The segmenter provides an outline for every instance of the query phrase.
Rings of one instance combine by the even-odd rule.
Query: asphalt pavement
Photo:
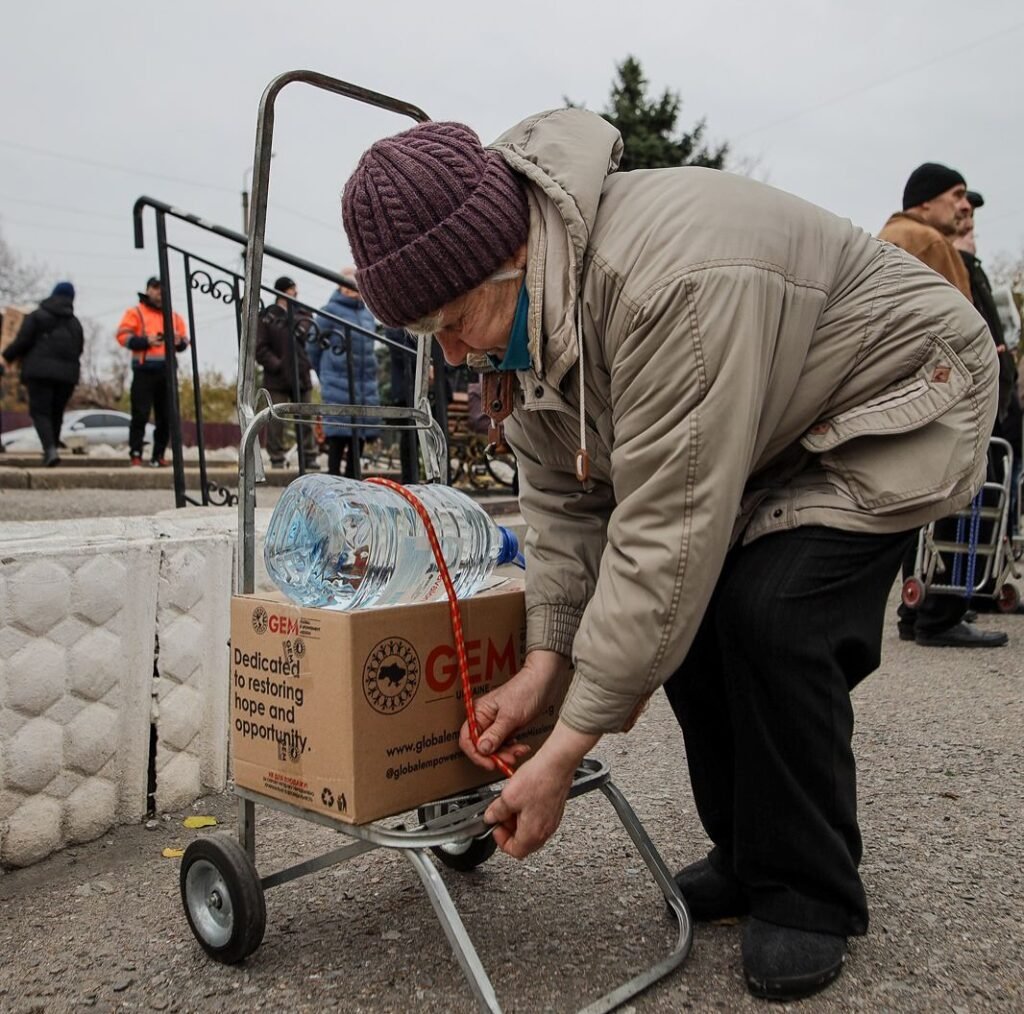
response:
[[[188,810],[113,830],[98,841],[66,850],[33,867],[0,874],[0,1011],[375,1011],[469,1012],[475,1004],[411,865],[397,852],[379,850],[267,892],[267,932],[261,948],[241,966],[223,967],[206,958],[187,927],[179,895],[179,859],[163,857],[163,848],[183,848],[198,835],[234,831],[235,799],[227,793],[198,801]],[[886,1011],[1024,1011],[1024,882],[1021,829],[1024,825],[1024,618],[982,615],[980,626],[1010,631],[1008,647],[981,651],[923,648],[897,640],[892,622],[885,632],[882,668],[855,691],[861,822],[865,846],[862,869],[872,912],[868,935],[853,940],[844,974],[825,993],[787,1008],[807,1012]],[[653,882],[607,803],[596,793],[571,802],[561,829],[544,850],[520,864],[498,854],[471,874],[443,873],[505,1011],[571,1011],[609,990],[670,949],[673,927]],[[597,749],[673,870],[704,854],[707,846],[690,795],[680,734],[660,693],[630,735],[605,737]],[[747,995],[740,968],[739,925],[697,926],[693,952],[683,969],[630,1004],[634,1012],[775,1010]],[[169,507],[167,491],[0,490],[0,519],[138,513]],[[262,874],[332,849],[347,840],[332,830],[259,807],[256,861]],[[215,816],[219,827],[189,831],[181,820],[195,814]]]

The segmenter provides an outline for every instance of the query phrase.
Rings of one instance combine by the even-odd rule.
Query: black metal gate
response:
[[[190,505],[236,505],[237,492],[211,480],[208,473],[196,331],[195,298],[210,298],[233,308],[236,346],[241,343],[245,277],[237,271],[168,241],[166,221],[169,216],[238,245],[244,263],[247,247],[247,236],[143,195],[135,203],[133,211],[135,248],[144,248],[143,214],[147,207],[154,210],[160,282],[164,293],[162,304],[164,336],[173,336],[172,264],[182,272],[185,283],[187,328],[195,414],[199,491],[188,492],[183,452],[178,380],[179,367],[173,339],[165,339],[165,350],[175,503],[178,508]],[[363,329],[329,313],[261,284],[260,314],[265,311],[264,294],[286,300],[287,323],[293,362],[294,389],[291,393],[294,403],[302,400],[298,385],[298,346],[317,343],[328,350],[332,333],[341,332],[350,390],[355,391],[351,350],[352,335],[361,334],[415,360],[416,351],[397,341]],[[355,288],[355,282],[315,263],[274,247],[264,246],[265,255],[334,284]],[[295,420],[299,473],[307,469],[300,426],[310,424],[312,420]],[[342,418],[345,423],[354,426],[367,425],[365,420]],[[359,454],[354,455],[356,478],[360,475]],[[329,330],[315,321],[314,314],[329,325]]]

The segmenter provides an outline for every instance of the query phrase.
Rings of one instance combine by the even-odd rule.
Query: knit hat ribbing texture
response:
[[[380,321],[389,326],[403,326],[433,312],[483,282],[526,241],[529,213],[525,193],[514,172],[496,151],[485,149],[473,129],[456,122],[428,122],[376,142],[364,153],[346,185],[342,199],[343,221],[356,263],[356,279],[361,296]]]

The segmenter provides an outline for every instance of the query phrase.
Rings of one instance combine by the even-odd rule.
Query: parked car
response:
[[[130,415],[121,411],[104,409],[89,409],[66,412],[59,440],[70,450],[83,450],[87,447],[104,444],[114,446],[127,445],[129,437]],[[24,427],[0,433],[0,441],[9,452],[37,452],[42,449],[34,427]],[[151,423],[146,425],[145,442],[152,444],[154,427]]]

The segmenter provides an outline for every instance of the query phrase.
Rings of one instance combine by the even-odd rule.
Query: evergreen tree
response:
[[[650,99],[647,94],[648,81],[644,76],[639,61],[630,56],[616,68],[617,78],[613,83],[608,108],[601,114],[619,130],[623,138],[624,150],[619,168],[623,171],[689,165],[704,166],[719,169],[723,167],[728,151],[727,143],[713,150],[704,143],[705,121],[702,117],[691,130],[675,134],[677,122],[682,104],[679,94],[666,89],[659,99]]]

